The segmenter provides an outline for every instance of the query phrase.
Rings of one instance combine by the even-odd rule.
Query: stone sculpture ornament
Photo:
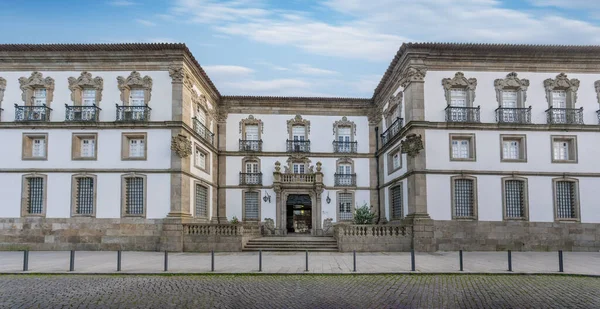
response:
[[[418,155],[420,151],[424,149],[423,141],[422,140],[421,135],[415,134],[408,134],[405,140],[401,141],[401,152],[406,154],[411,157],[414,157]]]
[[[552,90],[565,90],[567,93],[567,103],[570,102],[573,108],[577,100],[577,91],[580,85],[580,81],[577,79],[569,79],[565,73],[559,73],[555,79],[547,78],[549,79],[544,80],[544,85],[546,92],[546,97],[550,107],[552,104]]]
[[[456,72],[454,78],[450,79],[451,78],[446,78],[442,79],[442,85],[445,91],[445,95],[448,103],[451,101],[450,92],[451,89],[463,89],[467,90],[467,93],[470,104],[475,100],[475,92],[477,85],[477,78],[470,78],[468,79],[465,77],[463,72]]]
[[[518,91],[521,98],[522,102],[526,102],[526,92],[530,84],[528,79],[519,79],[516,72],[512,72],[507,74],[506,78],[502,79],[497,79],[494,81],[494,85],[496,92],[496,97],[499,104],[502,104],[502,91],[507,90],[514,90]]]
[[[6,87],[6,80],[4,78],[0,77],[0,103],[2,103],[4,95],[4,94]]]
[[[47,104],[53,100],[53,91],[55,86],[55,82],[53,78],[49,77],[44,78],[42,73],[36,71],[31,74],[30,78],[24,77],[19,78],[20,88],[22,91],[22,99],[24,103],[25,101],[27,106],[32,104],[31,99],[33,95],[33,90],[37,88],[45,88],[47,92],[46,96]],[[29,102],[29,104],[26,103]]]
[[[171,148],[179,157],[183,158],[187,157],[192,154],[192,146],[191,142],[186,136],[182,134],[178,134],[177,136],[172,136]]]
[[[96,95],[95,100],[96,104],[102,100],[103,78],[98,76],[94,78],[91,73],[85,71],[80,74],[79,78],[71,77],[68,78],[69,88],[71,91],[71,101],[81,104],[81,92],[83,89],[90,88],[96,90]]]
[[[600,104],[600,80],[599,80],[594,83],[594,84],[597,95],[597,99],[599,104]],[[1,102],[1,97],[0,100]]]

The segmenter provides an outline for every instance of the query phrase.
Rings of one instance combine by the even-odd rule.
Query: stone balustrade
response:
[[[295,174],[292,173],[288,174],[281,174],[281,179],[283,183],[314,183],[315,181],[315,174]]]
[[[261,233],[260,225],[256,224],[214,224],[202,223],[198,224],[192,223],[183,224],[183,251],[208,251],[212,250],[226,252],[231,252],[240,251],[246,242],[250,239],[262,236]]]
[[[411,238],[409,234],[409,227],[401,225],[357,225],[337,224],[334,228],[334,236],[337,240],[340,251],[405,251],[410,251],[411,242]]]

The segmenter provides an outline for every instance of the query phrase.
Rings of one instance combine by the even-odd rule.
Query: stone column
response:
[[[320,236],[323,234],[322,225],[322,203],[321,196],[324,190],[323,180],[322,165],[321,161],[316,163],[315,182],[315,197],[316,201],[315,210],[315,214],[314,219],[315,217],[316,224],[313,225],[314,235]]]
[[[278,160],[275,164],[275,170],[273,173],[273,183],[274,191],[276,196],[276,200],[275,205],[276,205],[275,232],[276,235],[284,235],[283,231],[285,230],[284,221],[286,220],[281,217],[285,215],[282,210],[285,208],[283,194],[281,186],[281,170],[280,163]]]

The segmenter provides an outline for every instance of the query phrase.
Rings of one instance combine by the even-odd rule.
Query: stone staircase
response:
[[[316,237],[304,236],[300,237],[296,236],[294,237],[262,237],[249,240],[247,244],[244,246],[243,251],[303,251],[334,252],[338,252],[338,245],[336,239],[332,237]]]

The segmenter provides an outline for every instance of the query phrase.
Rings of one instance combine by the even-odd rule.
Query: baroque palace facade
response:
[[[402,44],[371,98],[223,96],[184,44],[0,45],[0,138],[5,146],[0,153],[0,248],[85,249],[186,250],[186,235],[239,234],[242,242],[261,234],[284,235],[292,234],[331,235],[351,222],[356,208],[367,204],[376,215],[373,230],[352,230],[370,236],[397,234],[404,246],[381,247],[390,250],[498,250],[505,249],[542,250],[561,249],[587,251],[600,249],[600,207],[592,194],[600,187],[600,169],[595,161],[600,141],[600,48],[591,46],[550,46],[412,43]],[[235,220],[250,233],[230,228]],[[224,240],[214,236],[201,241],[219,242]]]

